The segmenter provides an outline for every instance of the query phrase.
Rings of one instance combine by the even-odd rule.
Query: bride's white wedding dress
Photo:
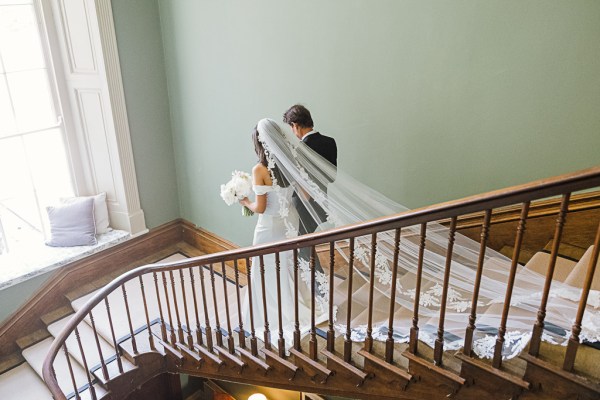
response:
[[[295,210],[291,205],[293,190],[292,186],[284,188],[277,186],[254,185],[253,189],[256,195],[267,195],[267,203],[265,211],[259,215],[254,232],[253,245],[257,245],[286,239],[291,232],[297,231],[298,217]],[[291,251],[280,253],[280,272],[282,325],[287,348],[292,345],[295,318],[294,311],[295,302],[294,293],[294,274],[293,255]],[[249,306],[252,301],[253,322],[257,338],[263,339],[265,328],[265,320],[263,298],[263,287],[261,277],[259,256],[251,259],[251,271],[249,279],[252,289],[252,298],[246,297],[243,307],[243,323],[246,331],[250,331],[251,326]],[[276,265],[275,254],[263,256],[264,268],[264,288],[267,311],[267,319],[271,336],[271,343],[276,346],[279,332],[279,320]],[[298,309],[299,313],[300,331],[306,331],[310,322],[310,295],[305,288],[301,287],[299,291]],[[282,209],[286,216],[282,218]]]

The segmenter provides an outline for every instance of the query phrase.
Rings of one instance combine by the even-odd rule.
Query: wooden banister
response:
[[[342,359],[335,355],[332,314],[333,287],[331,281],[329,294],[330,330],[326,353],[339,364],[350,363],[352,358],[351,324],[352,284],[355,237],[371,236],[370,283],[369,288],[367,334],[363,354],[371,353],[373,346],[372,330],[375,270],[378,233],[395,230],[392,298],[389,310],[388,335],[385,360],[393,369],[393,318],[400,232],[403,227],[421,225],[413,323],[410,332],[409,357],[417,363],[426,363],[417,356],[419,297],[426,239],[425,232],[428,223],[447,219],[451,221],[438,328],[434,351],[435,371],[441,371],[443,349],[445,309],[449,283],[453,241],[458,216],[474,213],[485,213],[485,220],[482,227],[480,255],[474,287],[471,315],[465,343],[466,355],[470,354],[471,339],[475,320],[483,253],[485,248],[492,210],[496,208],[524,204],[515,245],[515,254],[511,266],[499,335],[492,367],[500,368],[503,340],[518,260],[518,254],[530,202],[536,200],[559,195],[567,196],[572,192],[600,186],[600,166],[573,173],[405,212],[343,227],[306,235],[278,242],[211,254],[182,261],[142,266],[119,276],[95,294],[71,319],[56,337],[44,362],[43,375],[50,390],[57,400],[66,398],[59,386],[53,371],[54,360],[61,349],[66,349],[65,343],[70,334],[77,331],[78,326],[97,304],[105,302],[120,372],[123,373],[119,355],[119,349],[111,319],[108,295],[121,286],[134,350],[137,354],[134,329],[132,325],[125,283],[139,278],[148,328],[150,324],[142,278],[147,273],[154,277],[163,341],[167,339],[157,275],[162,273],[164,294],[169,322],[171,344],[174,349],[177,342],[185,343],[177,299],[174,272],[179,271],[182,289],[185,285],[183,271],[189,268],[197,327],[197,339],[194,345],[189,319],[187,299],[183,297],[184,315],[187,328],[187,345],[190,350],[203,345],[192,271],[199,266],[201,295],[205,321],[206,351],[212,354],[213,347],[204,276],[204,268],[208,266],[214,307],[216,350],[229,362],[236,363],[229,304],[225,304],[228,341],[228,354],[220,353],[223,341],[217,304],[214,264],[221,264],[225,302],[228,302],[225,264],[235,266],[240,337],[240,348],[246,346],[242,326],[237,264],[243,261],[250,272],[260,274],[261,289],[248,282],[248,292],[262,293],[261,299],[264,312],[264,346],[273,360],[277,355],[272,352],[265,289],[265,256],[275,257],[278,295],[279,363],[285,363],[283,349],[285,345],[282,326],[280,275],[280,253],[293,250],[294,272],[294,289],[296,302],[293,353],[301,357],[298,308],[299,250],[310,249],[309,268],[312,294],[309,351],[310,365],[327,377],[332,373],[318,364],[317,338],[315,322],[316,282],[316,245],[330,245],[330,280],[333,281],[334,258],[333,249],[337,241],[349,242],[347,324]],[[588,272],[572,336],[569,342],[564,368],[571,371],[579,342],[578,334],[597,258],[600,233],[599,229],[596,246]],[[251,351],[245,355],[251,358],[258,355],[252,304],[250,304]],[[360,375],[360,371],[351,365],[346,365],[346,369]],[[253,361],[265,371],[270,370],[257,359]],[[171,281],[172,299],[168,291],[167,272]],[[258,265],[250,265],[252,257],[259,261]],[[546,301],[549,289],[548,283],[543,295]],[[458,384],[462,384],[460,379],[451,377]],[[172,317],[171,300],[176,317]],[[178,331],[176,336],[174,324],[175,319]],[[543,314],[538,322],[543,325]],[[558,247],[552,251],[554,256]],[[543,313],[545,301],[541,308]]]

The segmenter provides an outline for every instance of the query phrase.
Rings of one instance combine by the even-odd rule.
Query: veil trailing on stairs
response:
[[[393,324],[393,339],[397,342],[408,342],[412,324],[414,299],[419,297],[419,339],[432,347],[438,335],[438,324],[441,311],[445,319],[443,329],[444,349],[449,350],[462,348],[469,319],[475,278],[480,255],[480,244],[439,223],[432,223],[402,228],[399,237],[392,231],[354,238],[352,247],[346,239],[335,244],[336,273],[353,273],[351,328],[352,340],[363,340],[367,332],[367,311],[369,286],[372,278],[374,289],[372,323],[372,335],[375,340],[386,340],[388,333],[387,328],[391,298],[395,301]],[[323,230],[365,221],[406,211],[404,207],[355,179],[342,169],[335,167],[273,120],[265,119],[258,122],[259,139],[265,150],[275,190],[293,186],[297,204],[301,202],[314,222]],[[498,329],[501,324],[512,260],[489,248],[484,248],[483,264],[477,308],[477,327],[474,333],[473,351],[481,357],[492,357]],[[518,265],[511,298],[510,314],[507,319],[503,356],[509,358],[522,351],[531,337],[531,329],[536,320],[546,277],[527,266]],[[563,345],[568,339],[582,289],[562,282],[554,281],[548,301],[543,340]],[[579,338],[589,342],[600,342],[600,291],[591,290]],[[286,196],[280,196],[280,216],[284,219],[288,238],[298,236],[298,224],[309,224],[304,220],[298,221],[298,213],[289,211],[295,204]],[[345,279],[335,291],[334,300],[338,316],[335,329],[346,333],[347,287],[349,279]],[[328,311],[329,288],[328,277],[319,270],[316,274],[318,307],[323,314]],[[311,281],[309,259],[301,254],[299,262],[301,276],[307,291]],[[420,254],[422,250],[420,291],[416,291]],[[394,284],[392,271],[395,257],[398,261],[397,278]],[[353,267],[352,272],[338,266],[341,260]],[[388,181],[394,185],[393,170]]]

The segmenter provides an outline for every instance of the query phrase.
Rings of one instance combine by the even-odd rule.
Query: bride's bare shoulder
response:
[[[270,180],[271,182],[269,171],[267,167],[260,163],[258,163],[253,167],[252,172],[254,184],[265,185],[270,185]]]
[[[268,168],[262,164],[261,163],[257,163],[252,169],[252,172],[253,174],[262,175],[268,174]]]

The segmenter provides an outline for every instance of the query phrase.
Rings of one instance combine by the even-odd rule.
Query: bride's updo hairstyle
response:
[[[257,154],[258,160],[259,163],[268,168],[268,164],[267,155],[265,150],[259,138],[258,126],[255,126],[252,133],[252,138],[256,154]],[[282,187],[286,187],[290,185],[288,181],[279,170],[277,166],[272,166],[274,167],[270,170],[272,178],[276,179],[279,186]]]

